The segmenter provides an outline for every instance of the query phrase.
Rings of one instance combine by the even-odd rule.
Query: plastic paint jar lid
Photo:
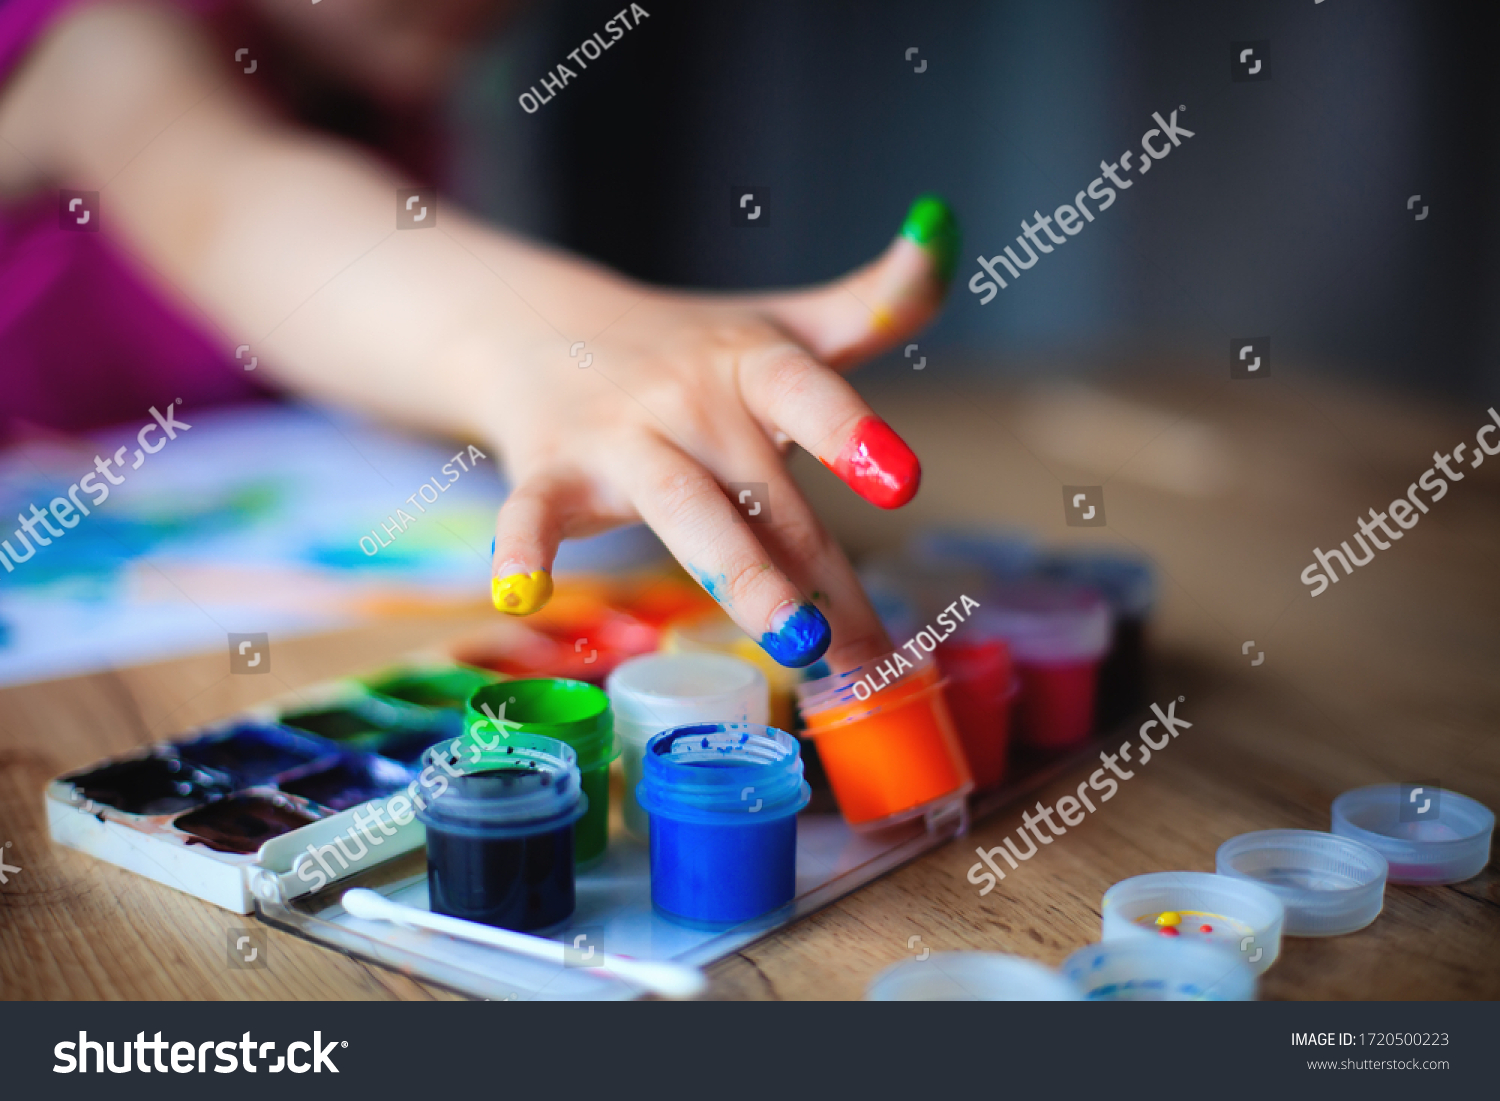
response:
[[[655,734],[682,725],[707,721],[764,723],[767,713],[768,687],[763,673],[751,663],[724,653],[656,653],[630,659],[612,672],[606,684],[620,738],[642,746]]]
[[[1083,996],[1074,985],[1046,966],[1028,959],[991,952],[964,951],[931,953],[926,959],[907,959],[877,973],[864,994],[867,1001],[1080,1001]]]
[[[517,729],[562,741],[575,750],[580,771],[587,772],[607,765],[616,755],[609,697],[598,687],[579,681],[557,678],[535,678],[505,681],[479,689],[470,699],[466,709],[464,732],[481,736],[492,740],[496,726],[485,711],[486,706],[497,717],[502,719],[512,738]]]
[[[1389,864],[1388,880],[1393,883],[1439,885],[1461,882],[1479,874],[1488,863],[1495,816],[1488,808],[1471,798],[1446,789],[1412,784],[1383,784],[1351,790],[1338,796],[1332,804],[1332,833],[1373,847]]]
[[[1278,896],[1285,909],[1284,935],[1315,937],[1347,934],[1368,926],[1381,913],[1388,862],[1377,851],[1357,841],[1317,831],[1285,829],[1246,833],[1223,843],[1216,853],[1217,874],[1254,881]]]
[[[1285,915],[1281,900],[1265,887],[1250,880],[1203,872],[1173,871],[1136,876],[1115,884],[1103,895],[1101,940],[1155,939],[1206,946],[1223,953],[1238,956],[1258,975],[1278,959]],[[1175,934],[1163,933],[1164,929],[1175,930]]]
[[[1256,979],[1250,967],[1237,956],[1203,944],[1165,938],[1140,937],[1093,944],[1075,952],[1062,963],[1061,973],[1087,1000],[1132,1001],[1246,1001],[1255,999]]]
[[[1076,550],[1058,550],[1047,555],[1040,567],[1042,575],[1061,581],[1091,587],[1101,592],[1116,614],[1123,618],[1145,618],[1155,603],[1157,592],[1156,574],[1150,562],[1142,557],[1122,553]]]
[[[588,810],[588,800],[581,790],[577,755],[570,746],[551,738],[514,731],[498,745],[488,749],[469,739],[430,748],[421,759],[425,775],[434,777],[432,784],[419,780],[409,788],[424,804],[417,807],[417,817],[427,827],[447,834],[491,840],[551,832],[572,825]]]
[[[650,738],[644,755],[643,778],[637,793],[640,804],[647,813],[685,822],[756,825],[797,813],[807,805],[811,792],[804,778],[799,743],[791,734],[770,727],[747,723],[703,723],[669,729]]]
[[[974,614],[984,633],[1006,639],[1016,662],[1044,664],[1097,660],[1110,647],[1111,621],[1109,606],[1098,592],[1082,586],[1043,580],[1033,580],[1000,586],[988,593],[982,610]]]

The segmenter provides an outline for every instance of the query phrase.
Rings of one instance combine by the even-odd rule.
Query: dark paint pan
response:
[[[63,778],[64,782],[70,782],[81,797],[129,814],[150,815],[172,814],[203,805],[230,794],[229,778],[214,771],[197,767],[174,756],[154,753],[148,756],[108,763],[88,771]]]
[[[180,816],[171,824],[190,836],[190,844],[197,843],[219,852],[246,854],[255,853],[266,841],[317,821],[314,816],[270,797],[256,794],[244,794],[221,800]]]
[[[176,746],[177,752],[185,761],[225,773],[241,788],[265,783],[274,777],[309,765],[321,758],[329,758],[337,751],[326,743],[316,741],[284,727],[265,724],[243,723]]]
[[[284,780],[279,785],[282,791],[301,797],[334,811],[340,811],[397,792],[413,778],[410,772],[383,758],[363,755],[345,755],[330,766],[310,771],[294,779]]]

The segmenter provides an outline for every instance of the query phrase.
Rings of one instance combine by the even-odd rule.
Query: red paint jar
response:
[[[1096,590],[1081,586],[1033,579],[992,590],[977,616],[987,632],[1007,640],[1021,684],[1016,714],[1019,739],[1032,746],[1044,749],[1069,748],[1087,739],[1093,728],[1099,665],[1111,642],[1111,617],[1108,605]]]
[[[1021,687],[1015,675],[1008,645],[998,637],[940,643],[935,655],[946,680],[946,693],[950,711],[974,780],[976,790],[984,790],[998,785],[1004,779],[1013,704]]]

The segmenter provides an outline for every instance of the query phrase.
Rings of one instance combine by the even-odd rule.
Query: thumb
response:
[[[940,198],[930,194],[919,197],[911,207],[897,237],[880,257],[838,280],[818,287],[763,296],[757,301],[764,312],[825,364],[840,369],[851,367],[923,328],[937,315],[955,269],[960,242],[959,226],[951,208]]]

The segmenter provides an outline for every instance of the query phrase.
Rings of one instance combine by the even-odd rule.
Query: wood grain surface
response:
[[[868,390],[873,404],[923,457],[924,489],[911,507],[891,515],[864,506],[813,462],[795,462],[799,480],[845,546],[858,554],[895,546],[914,528],[938,522],[1008,523],[1033,529],[1045,540],[1144,550],[1161,566],[1151,695],[1193,724],[1081,824],[1041,849],[985,898],[965,877],[978,846],[991,848],[1019,826],[1024,806],[1007,807],[957,840],[714,966],[712,998],[858,998],[875,971],[925,948],[1007,951],[1053,964],[1098,936],[1100,896],[1118,879],[1155,870],[1212,870],[1216,846],[1242,831],[1283,827],[1328,829],[1331,799],[1348,788],[1389,780],[1434,781],[1500,808],[1500,456],[1466,474],[1402,540],[1316,599],[1297,579],[1313,552],[1352,538],[1358,517],[1387,504],[1488,418],[1484,406],[1433,408],[1367,391],[1282,378],[1209,383],[1166,371],[1127,386],[986,389],[949,380],[935,363],[920,376]],[[270,676],[230,676],[226,651],[0,691],[0,845],[12,872],[0,890],[0,996],[27,999],[451,998],[453,993],[269,929],[269,968],[230,969],[226,938],[247,920],[48,841],[40,792],[51,777],[330,677],[368,670],[415,649],[439,645],[494,620],[480,610],[404,617],[320,637],[273,641]],[[1500,879],[1493,866],[1471,881],[1444,888],[1388,887],[1384,912],[1368,930],[1335,939],[1290,939],[1262,983],[1263,997],[1297,999],[1500,998]],[[1108,526],[1072,529],[1063,523],[1062,485],[1103,485]],[[1079,767],[1033,797],[1051,805],[1096,767]]]

